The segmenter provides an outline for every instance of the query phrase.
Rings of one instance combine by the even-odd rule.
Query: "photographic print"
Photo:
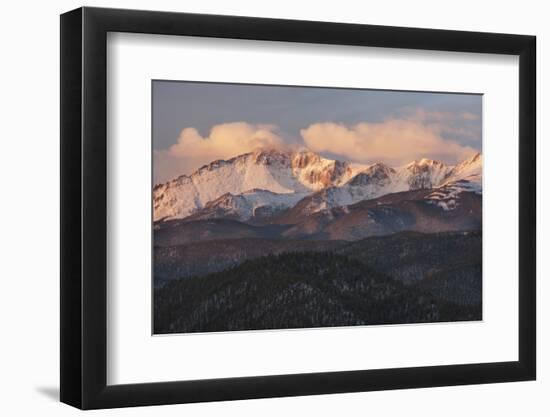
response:
[[[152,124],[153,334],[161,334],[471,321],[482,320],[482,95],[476,94],[152,80]]]

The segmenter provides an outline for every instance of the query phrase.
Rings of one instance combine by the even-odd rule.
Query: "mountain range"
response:
[[[480,195],[482,187],[481,181],[482,159],[480,153],[454,166],[430,159],[421,159],[400,167],[391,167],[381,163],[365,165],[325,158],[308,150],[292,151],[273,149],[259,149],[227,160],[218,160],[202,167],[190,175],[182,175],[163,184],[156,185],[153,190],[153,220],[157,222],[180,219],[199,220],[223,218],[252,223],[263,223],[271,221],[290,209],[299,208],[302,215],[311,215],[339,207],[346,207],[365,200],[370,200],[394,193],[422,190],[434,190],[423,196],[424,200],[447,210],[455,209],[462,193],[469,192]]]

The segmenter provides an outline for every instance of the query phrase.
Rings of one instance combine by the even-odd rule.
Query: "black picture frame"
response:
[[[536,376],[536,123],[536,38],[532,36],[273,19],[96,8],[83,7],[61,15],[61,357],[61,401],[82,409],[89,409],[290,396],[534,380]],[[519,327],[519,361],[351,371],[117,385],[107,386],[107,313],[106,309],[107,180],[106,41],[108,32],[122,32],[345,45],[519,55]]]

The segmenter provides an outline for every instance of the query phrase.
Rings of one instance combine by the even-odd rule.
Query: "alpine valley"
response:
[[[482,256],[482,158],[479,153],[456,165],[449,165],[430,159],[417,160],[398,167],[377,163],[366,165],[325,158],[308,150],[263,148],[225,160],[214,161],[192,173],[155,186],[153,191],[154,273],[154,333],[197,332],[476,320],[481,320]]]

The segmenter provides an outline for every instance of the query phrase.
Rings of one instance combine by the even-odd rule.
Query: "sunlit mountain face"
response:
[[[449,209],[454,207],[461,191],[481,194],[481,179],[482,159],[480,153],[454,166],[429,159],[421,159],[400,167],[391,167],[381,163],[363,165],[344,161],[327,159],[307,150],[295,151],[286,151],[271,149],[260,149],[226,160],[214,161],[202,167],[190,175],[182,175],[166,183],[155,186],[153,192],[154,222],[178,219],[230,218],[235,220],[248,221],[275,217],[285,210],[300,206],[307,215],[338,207],[345,207],[361,201],[374,199],[389,194],[408,191],[433,189],[430,201],[441,200],[437,203],[443,208],[443,202],[448,202],[444,208]]]

